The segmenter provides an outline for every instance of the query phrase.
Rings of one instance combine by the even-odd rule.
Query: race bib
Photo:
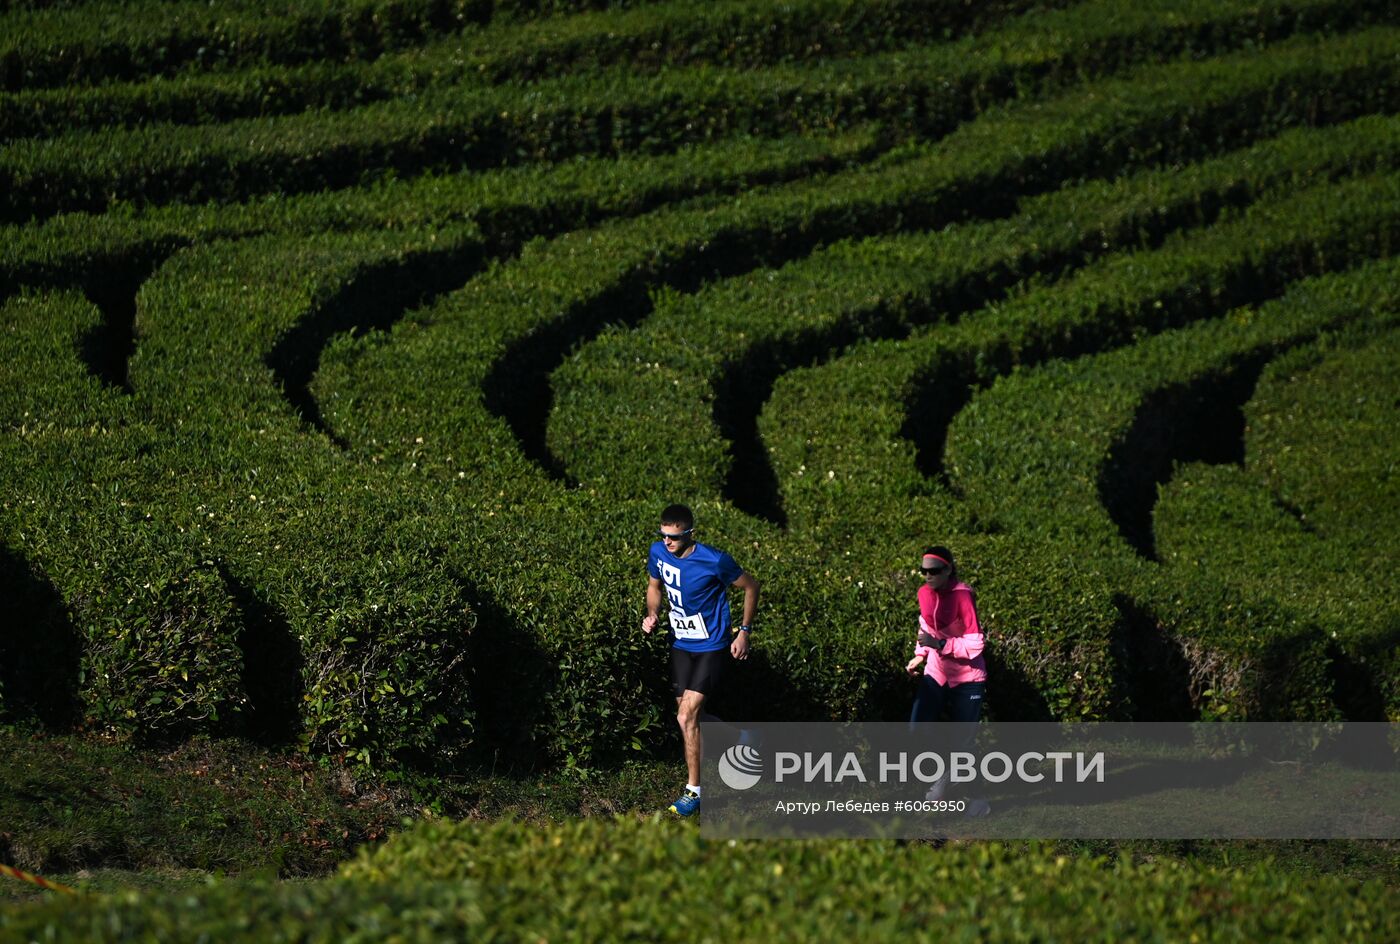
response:
[[[673,610],[670,615],[670,622],[673,633],[676,639],[689,640],[707,640],[709,635],[703,616],[699,614],[687,616]]]

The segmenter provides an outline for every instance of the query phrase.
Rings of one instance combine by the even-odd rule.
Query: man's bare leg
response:
[[[677,719],[683,738],[689,785],[700,786],[702,746],[702,737],[700,727],[702,716],[708,720],[709,716],[704,714],[703,708],[706,695],[702,693],[687,689],[677,700]]]

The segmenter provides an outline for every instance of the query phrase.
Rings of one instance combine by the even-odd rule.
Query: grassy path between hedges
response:
[[[617,769],[535,775],[488,770],[444,780],[376,781],[307,759],[294,751],[273,751],[241,741],[200,739],[172,749],[133,749],[83,737],[0,732],[0,860],[93,894],[157,894],[202,887],[218,876],[233,882],[301,881],[329,876],[344,863],[425,820],[455,820],[482,824],[509,819],[527,829],[620,817],[644,823],[671,800],[679,766],[667,758],[642,760]],[[1371,841],[1063,841],[1035,846],[1036,857],[1108,858],[1148,866],[1166,861],[1194,869],[1264,867],[1283,875],[1381,883],[1393,895],[1400,887],[1400,843]],[[0,881],[0,915],[13,904],[48,901],[54,894],[14,881]],[[803,848],[837,843],[780,843],[773,856],[801,856]],[[693,824],[671,822],[678,836],[687,836]],[[1012,843],[1030,854],[1032,844]]]

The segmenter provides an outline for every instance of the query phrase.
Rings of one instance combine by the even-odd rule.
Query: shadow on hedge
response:
[[[487,262],[481,244],[471,239],[445,250],[416,253],[390,263],[366,267],[327,300],[303,318],[281,338],[266,359],[293,410],[343,451],[348,444],[331,429],[309,387],[319,365],[323,350],[335,335],[348,332],[389,331],[408,311],[423,306],[436,297],[462,287]]]
[[[86,272],[81,281],[84,295],[101,312],[103,325],[89,332],[80,342],[80,355],[91,374],[109,386],[126,394],[132,393],[127,366],[136,349],[135,325],[138,291],[151,276],[183,243],[166,245],[143,246],[139,250],[103,259]]]
[[[244,729],[248,737],[261,745],[270,747],[294,744],[303,729],[301,715],[305,685],[303,674],[305,662],[299,642],[282,613],[259,597],[221,565],[219,572],[241,616],[243,628],[237,640],[242,666],[242,684],[248,700],[244,714]]]
[[[8,614],[0,634],[0,715],[16,719],[35,719],[54,731],[73,728],[80,716],[78,685],[82,645],[58,593],[52,584],[38,575],[24,559],[0,545],[0,597]]]
[[[1160,722],[1200,720],[1200,710],[1193,705],[1190,686],[1191,670],[1183,648],[1180,643],[1169,638],[1163,625],[1148,611],[1124,594],[1114,594],[1113,603],[1120,615],[1110,639],[1118,701],[1127,720]]]

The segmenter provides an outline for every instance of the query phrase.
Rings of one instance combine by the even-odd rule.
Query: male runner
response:
[[[729,554],[693,540],[694,520],[690,508],[674,503],[662,511],[659,539],[650,546],[648,561],[649,581],[642,630],[649,634],[656,625],[663,601],[668,601],[670,614],[672,687],[677,703],[677,718],[684,740],[688,782],[682,795],[669,809],[684,817],[698,812],[700,804],[701,734],[699,724],[707,696],[713,693],[731,659],[747,660],[749,652],[749,637],[758,601],[758,581],[743,571]],[[726,589],[731,584],[744,590],[743,621],[731,638],[731,619]]]

